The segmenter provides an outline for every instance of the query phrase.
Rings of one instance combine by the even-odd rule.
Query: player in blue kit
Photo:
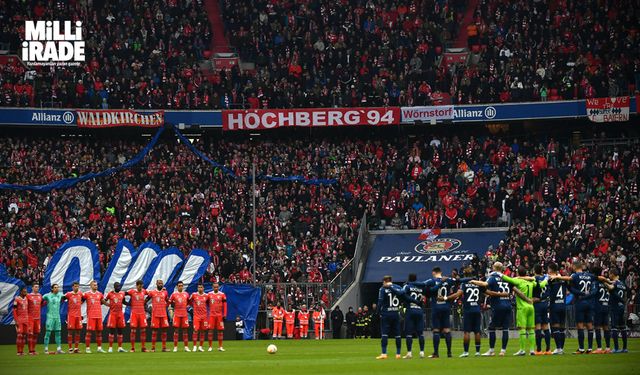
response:
[[[412,298],[406,295],[404,290],[400,286],[393,284],[391,276],[383,276],[383,284],[379,291],[378,300],[378,306],[380,314],[381,326],[381,341],[382,353],[375,359],[387,359],[387,352],[388,338],[390,334],[394,335],[396,343],[396,359],[401,359],[401,340],[400,317],[399,313],[400,309],[400,301],[401,297],[405,301],[414,303],[422,306],[422,302]]]
[[[612,330],[614,345],[613,353],[628,353],[627,344],[627,339],[628,335],[625,318],[625,308],[627,291],[627,287],[619,278],[619,271],[613,268],[610,272],[611,283],[607,283],[610,293],[610,309],[613,329]],[[619,334],[621,335],[623,348],[620,350],[618,339]]]
[[[463,298],[463,344],[464,352],[459,356],[462,358],[469,356],[470,337],[470,333],[474,332],[476,356],[480,356],[481,336],[481,318],[480,301],[481,291],[480,287],[470,282],[474,275],[474,269],[469,266],[464,269],[464,278],[459,280],[460,284],[458,291],[451,295],[446,297],[445,300],[455,300],[461,297]]]
[[[486,289],[485,294],[490,297],[490,302],[492,310],[492,317],[489,326],[489,342],[490,348],[487,352],[482,354],[482,356],[495,356],[496,330],[501,328],[502,332],[502,347],[500,353],[500,357],[505,355],[509,337],[509,330],[512,314],[512,308],[510,295],[511,291],[510,284],[502,280],[501,274],[504,268],[501,262],[495,262],[492,267],[493,271],[488,277],[486,282],[473,280],[472,283]]]
[[[565,329],[566,325],[566,306],[565,301],[567,293],[567,287],[565,282],[557,277],[560,276],[558,272],[558,266],[554,263],[550,263],[547,268],[547,273],[551,279],[548,284],[549,308],[550,321],[556,348],[552,353],[554,355],[560,355],[564,354]]]
[[[536,286],[533,290],[534,313],[536,349],[536,355],[551,355],[550,347],[551,335],[549,329],[549,295],[547,286],[543,287]],[[539,283],[545,279],[542,266],[538,264],[534,266],[534,279]],[[546,350],[542,352],[542,339],[544,338]]]
[[[441,335],[444,335],[447,348],[447,356],[452,357],[451,347],[452,341],[450,330],[451,301],[446,298],[450,295],[454,294],[455,280],[442,277],[442,273],[440,267],[434,267],[432,271],[432,278],[424,282],[425,286],[431,298],[432,320],[433,342],[434,352],[429,358],[439,358],[439,346]]]
[[[597,290],[594,302],[594,320],[595,336],[597,349],[593,351],[593,354],[607,354],[611,352],[610,347],[610,342],[611,334],[609,322],[609,301],[610,297],[608,288],[604,281],[600,281],[599,278],[602,277],[602,268],[595,266],[591,268],[592,274],[598,278],[596,281],[596,288]],[[605,343],[606,347],[603,351],[602,347],[602,333],[604,333]]]
[[[422,306],[411,302],[406,304],[405,321],[405,333],[407,349],[407,353],[403,358],[408,359],[412,359],[412,347],[414,334],[418,338],[420,350],[420,358],[424,358],[424,348],[425,344],[424,335],[424,314]],[[417,300],[422,301],[424,297],[424,283],[418,282],[416,274],[408,274],[408,281],[403,287],[405,294]]]
[[[596,283],[596,278],[591,273],[584,271],[584,264],[580,261],[576,261],[573,265],[574,272],[570,277],[561,276],[556,277],[563,280],[569,281],[569,289],[575,300],[575,318],[578,334],[578,339],[579,349],[573,354],[585,354],[584,337],[585,339],[584,329],[588,329],[588,348],[586,352],[588,354],[592,353],[593,341],[593,320],[594,300],[597,292]]]

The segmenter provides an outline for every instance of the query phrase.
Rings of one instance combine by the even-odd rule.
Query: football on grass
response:
[[[276,345],[272,344],[269,344],[267,348],[267,352],[270,354],[275,354],[277,351],[278,350]]]

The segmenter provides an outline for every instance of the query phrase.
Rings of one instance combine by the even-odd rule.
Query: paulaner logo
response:
[[[85,61],[85,43],[82,38],[82,21],[25,21],[25,39],[22,44],[22,59],[27,65],[36,66],[78,66]]]

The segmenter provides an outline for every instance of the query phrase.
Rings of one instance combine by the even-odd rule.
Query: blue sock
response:
[[[618,338],[619,336],[618,329],[614,328],[613,330],[612,328],[612,334],[614,345],[614,350],[619,350],[619,343]]]
[[[401,336],[397,336],[395,337],[396,345],[396,354],[399,355],[401,354],[401,349],[402,341]]]
[[[549,329],[545,329],[547,330],[544,330],[544,337],[546,349],[545,351],[550,351],[551,341],[551,333]]]
[[[452,341],[452,337],[450,332],[447,332],[443,335],[445,335],[445,340],[447,348],[447,353],[450,354],[451,352]]]
[[[411,335],[407,335],[406,338],[407,352],[411,352],[412,348],[413,339]]]
[[[595,332],[595,337],[597,348],[600,349],[602,348],[602,338],[601,331],[600,329],[596,329]]]
[[[561,348],[560,341],[561,343],[560,334],[560,333],[558,329],[554,330],[553,333],[554,341],[557,349]]]
[[[440,333],[438,332],[434,332],[433,335],[433,340],[434,354],[438,355],[439,351],[440,337]]]
[[[578,329],[578,340],[579,348],[580,350],[584,350],[584,337],[585,339],[584,330],[582,329]]]
[[[387,352],[388,340],[388,336],[386,335],[382,335],[381,340],[382,354],[386,354]]]
[[[536,349],[539,353],[541,351],[542,339],[542,332],[539,328],[535,330],[535,335]]]
[[[470,347],[469,341],[465,340],[463,342],[463,349],[465,353],[469,351],[469,345]]]
[[[489,331],[489,343],[490,349],[494,349],[495,348],[496,338],[496,333],[494,330],[490,330],[492,331]]]
[[[479,340],[475,342],[476,353],[479,353],[480,351],[481,346],[481,342]]]
[[[561,328],[559,333],[561,346],[561,347],[559,348],[564,349],[566,337],[566,333],[565,328]]]
[[[607,349],[610,348],[611,336],[611,331],[609,330],[605,330],[604,332],[605,344]]]
[[[588,349],[591,350],[593,346],[594,332],[592,329],[587,331],[588,345]]]
[[[623,350],[627,350],[627,338],[628,336],[626,328],[625,327],[622,331],[622,335]]]
[[[502,349],[505,350],[506,350],[508,344],[509,338],[509,330],[503,330],[502,339]]]
[[[425,342],[424,335],[422,334],[420,334],[419,339],[418,337],[419,341],[420,351],[423,352],[424,352]]]

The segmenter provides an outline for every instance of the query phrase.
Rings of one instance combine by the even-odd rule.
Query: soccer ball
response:
[[[269,344],[267,348],[267,352],[270,354],[275,354],[277,351],[278,350],[276,345],[272,344]]]

